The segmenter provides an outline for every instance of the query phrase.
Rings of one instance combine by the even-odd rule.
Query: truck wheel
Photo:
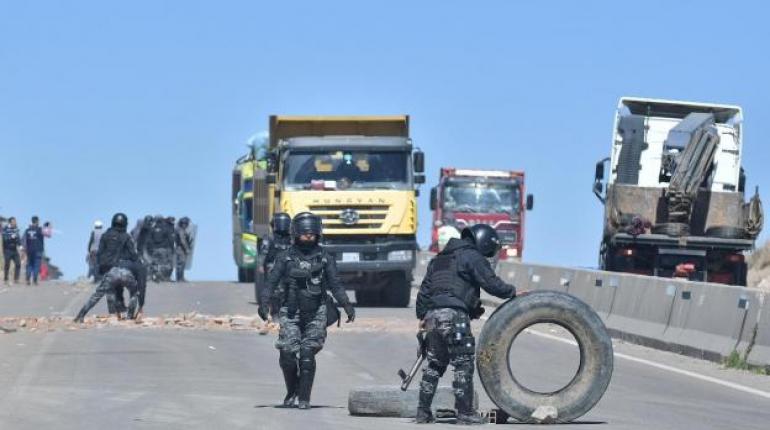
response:
[[[479,337],[477,366],[482,384],[491,400],[506,413],[520,422],[537,423],[532,414],[544,407],[556,408],[557,422],[570,422],[585,414],[601,399],[609,384],[613,369],[613,349],[611,340],[602,321],[590,307],[575,297],[565,293],[554,291],[536,291],[507,302],[498,307],[485,324]],[[509,365],[509,352],[514,340],[520,332],[537,323],[555,323],[567,329],[577,340],[580,352],[580,365],[574,377],[565,387],[550,393],[539,393],[522,386],[516,379]]]
[[[245,269],[239,267],[238,270],[238,282],[241,283],[246,282],[246,274]]]
[[[381,290],[373,287],[369,285],[369,288],[361,289],[357,289],[355,294],[356,300],[356,305],[365,307],[374,306],[379,304]]]
[[[383,287],[382,291],[383,297],[383,302],[386,306],[393,307],[408,307],[411,299],[411,283],[406,272],[396,272],[390,274],[388,278],[389,283]]]
[[[651,228],[652,233],[658,234],[662,234],[674,237],[685,236],[689,235],[690,231],[689,225],[684,223],[661,223],[655,225]]]
[[[251,269],[248,268],[244,269],[244,282],[249,283],[254,283],[255,279],[255,269]]]
[[[747,237],[747,233],[745,228],[738,227],[732,226],[715,226],[707,228],[705,232],[706,236],[727,239],[742,239]]]

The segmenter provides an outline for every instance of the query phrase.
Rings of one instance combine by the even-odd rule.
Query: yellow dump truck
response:
[[[253,201],[254,191],[254,179],[258,164],[252,154],[247,154],[236,161],[232,174],[231,208],[233,231],[233,255],[238,271],[238,282],[254,282],[255,271],[258,252],[258,237],[254,231]]]
[[[270,116],[269,141],[265,177],[255,179],[253,206],[254,232],[261,236],[268,233],[270,216],[277,212],[286,212],[293,216],[307,210],[321,216],[324,228],[322,243],[335,258],[343,280],[349,289],[355,290],[358,303],[366,305],[380,304],[403,308],[409,304],[412,275],[418,246],[416,239],[418,185],[424,183],[424,154],[414,149],[409,134],[409,116]]]

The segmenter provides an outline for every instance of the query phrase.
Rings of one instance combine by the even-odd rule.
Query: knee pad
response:
[[[301,348],[299,356],[299,366],[302,371],[314,371],[316,366],[316,362],[315,357],[316,351],[311,349]]]

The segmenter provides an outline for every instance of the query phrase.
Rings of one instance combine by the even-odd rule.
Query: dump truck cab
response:
[[[233,257],[237,267],[237,277],[239,282],[254,282],[254,277],[257,260],[259,238],[254,229],[254,179],[257,165],[250,153],[237,161],[232,173],[231,201]]]
[[[479,223],[491,225],[497,232],[502,246],[498,257],[503,260],[508,259],[521,259],[523,254],[524,240],[524,224],[526,211],[533,208],[533,196],[525,194],[525,172],[450,168],[441,168],[438,185],[431,190],[430,203],[433,216],[431,252],[439,252],[451,237],[459,237],[462,229]]]
[[[407,306],[409,302],[413,269],[416,261],[417,187],[424,182],[422,152],[414,149],[408,134],[409,116],[358,117],[298,117],[272,116],[270,124],[270,166],[268,179],[270,200],[269,213],[285,212],[293,216],[306,210],[321,217],[324,229],[322,244],[336,260],[338,269],[348,288],[355,290],[358,302],[364,304],[382,303],[393,306]]]

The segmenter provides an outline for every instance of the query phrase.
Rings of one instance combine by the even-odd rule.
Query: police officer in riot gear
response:
[[[190,218],[185,216],[178,221],[175,231],[175,235],[176,279],[177,282],[185,282],[184,273],[186,266],[194,245],[193,242],[193,237],[189,230],[190,224]]]
[[[280,330],[276,346],[280,352],[279,363],[284,375],[287,391],[284,401],[284,407],[293,407],[296,399],[300,409],[309,409],[311,392],[316,369],[315,355],[323,348],[331,315],[339,316],[338,312],[327,292],[331,293],[336,301],[343,307],[348,317],[347,322],[352,322],[355,317],[355,311],[338,279],[335,261],[319,244],[322,228],[321,218],[306,211],[294,217],[291,225],[294,244],[278,257],[267,278],[267,284],[259,301],[259,316],[267,321],[270,304],[273,298],[280,304],[279,317]]]
[[[277,257],[288,249],[292,245],[291,230],[291,216],[284,212],[275,214],[270,223],[272,231],[272,238],[264,245],[264,249],[262,253],[264,255],[262,265],[263,272],[266,277],[274,265]],[[278,320],[278,312],[281,304],[275,301],[271,305],[270,312],[274,321]],[[258,286],[258,291],[262,287]]]
[[[480,288],[499,298],[511,298],[516,296],[516,289],[496,276],[487,258],[494,257],[500,248],[500,242],[494,229],[484,223],[463,229],[460,239],[451,238],[446,246],[430,263],[418,294],[416,304],[416,314],[425,333],[426,351],[428,366],[424,369],[420,389],[416,423],[434,423],[431,405],[439,380],[450,363],[454,368],[453,388],[459,424],[480,424],[484,422],[473,407],[473,381],[475,350],[475,340],[470,329],[470,320],[479,318],[484,312],[480,298]]]
[[[73,321],[82,323],[86,315],[98,302],[103,296],[107,295],[108,308],[112,310],[116,309],[116,294],[124,288],[128,290],[131,296],[128,309],[129,318],[134,318],[140,307],[141,278],[145,273],[137,254],[133,240],[127,232],[128,220],[125,214],[117,213],[112,217],[111,227],[102,236],[96,257],[99,272],[103,277],[95,291],[79,312]]]

